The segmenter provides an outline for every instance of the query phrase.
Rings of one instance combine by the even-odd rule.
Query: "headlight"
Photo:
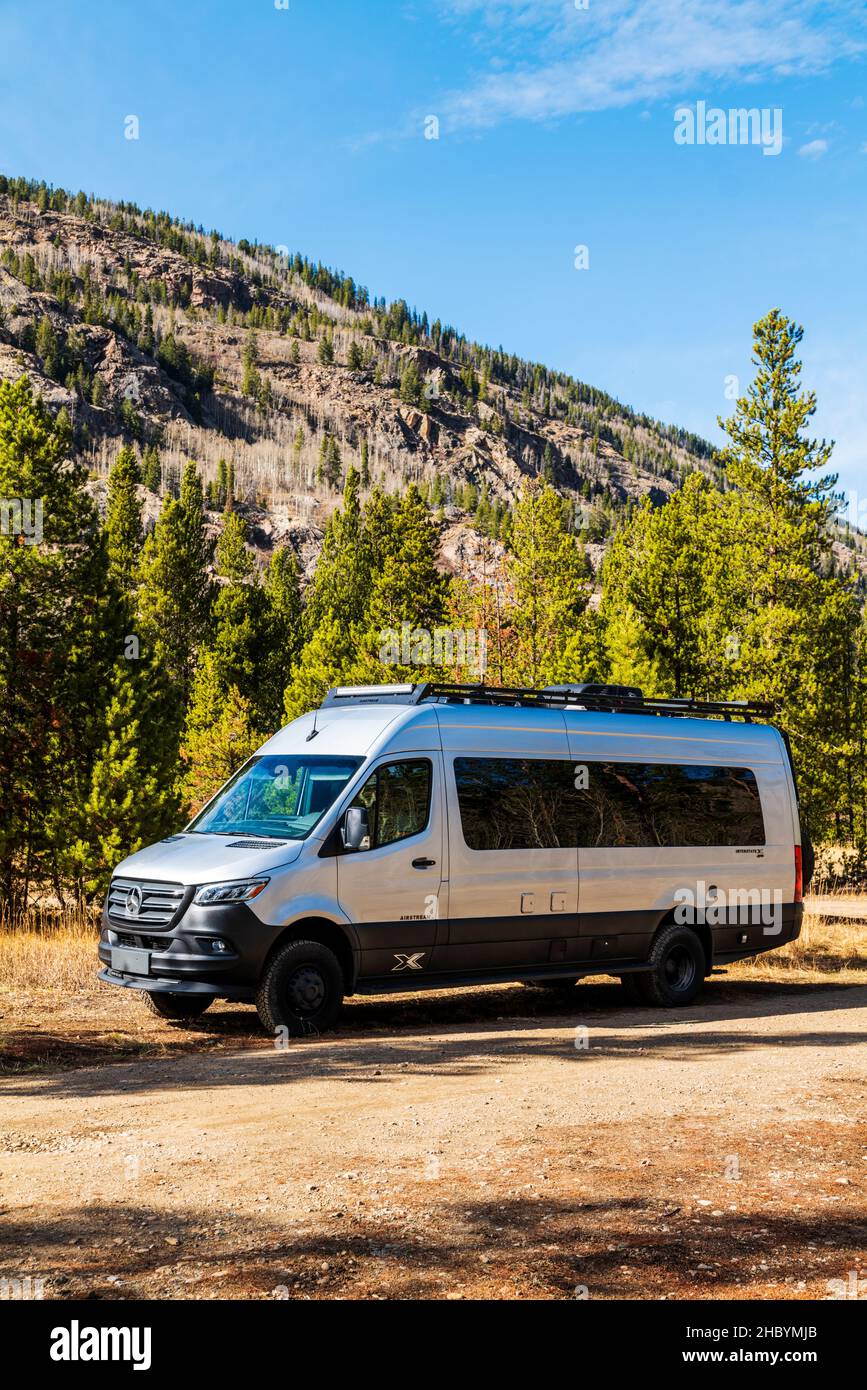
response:
[[[199,887],[194,896],[194,903],[200,905],[210,905],[248,901],[260,894],[268,884],[269,879],[253,879],[249,880],[210,884]]]

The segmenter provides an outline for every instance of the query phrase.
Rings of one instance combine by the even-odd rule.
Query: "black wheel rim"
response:
[[[674,945],[666,955],[663,964],[663,972],[666,984],[673,993],[682,993],[691,988],[696,978],[696,965],[691,951],[684,945]]]
[[[316,1014],[323,1006],[327,993],[327,983],[320,969],[314,965],[304,965],[297,968],[290,978],[287,985],[287,1000],[290,1010],[296,1015],[308,1017]]]

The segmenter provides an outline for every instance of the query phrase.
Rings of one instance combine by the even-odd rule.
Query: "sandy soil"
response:
[[[103,988],[65,1002],[35,994],[25,1002],[27,1025],[8,1036],[0,1092],[0,1276],[44,1278],[46,1297],[146,1298],[665,1298],[828,1298],[828,1280],[867,1277],[865,987],[715,979],[698,1005],[673,1013],[628,1006],[613,983],[584,983],[566,999],[517,986],[348,1002],[338,1033],[278,1050],[259,1031],[253,1011],[224,1004],[187,1032],[146,1017],[129,997]],[[3,1033],[23,1001],[0,995]]]

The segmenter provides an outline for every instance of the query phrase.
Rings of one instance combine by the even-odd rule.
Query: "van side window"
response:
[[[427,827],[431,795],[431,762],[425,758],[387,764],[377,769],[359,791],[351,805],[366,807],[370,820],[370,848],[378,848],[418,834]]]
[[[646,847],[713,847],[765,845],[765,833],[757,780],[751,769],[663,764],[635,764],[533,759],[455,758],[454,769],[464,840],[473,850]]]
[[[579,789],[580,847],[716,847],[765,845],[765,831],[756,776],[750,769],[692,765],[589,763],[587,767],[586,788]]]
[[[477,850],[498,850],[575,847],[578,843],[578,808],[572,762],[537,759],[455,758],[454,768],[464,838],[469,848]]]

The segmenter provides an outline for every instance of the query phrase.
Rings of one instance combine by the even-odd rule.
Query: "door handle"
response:
[[[421,857],[412,860],[412,866],[419,869],[424,869],[435,866],[436,861],[432,859]]]

